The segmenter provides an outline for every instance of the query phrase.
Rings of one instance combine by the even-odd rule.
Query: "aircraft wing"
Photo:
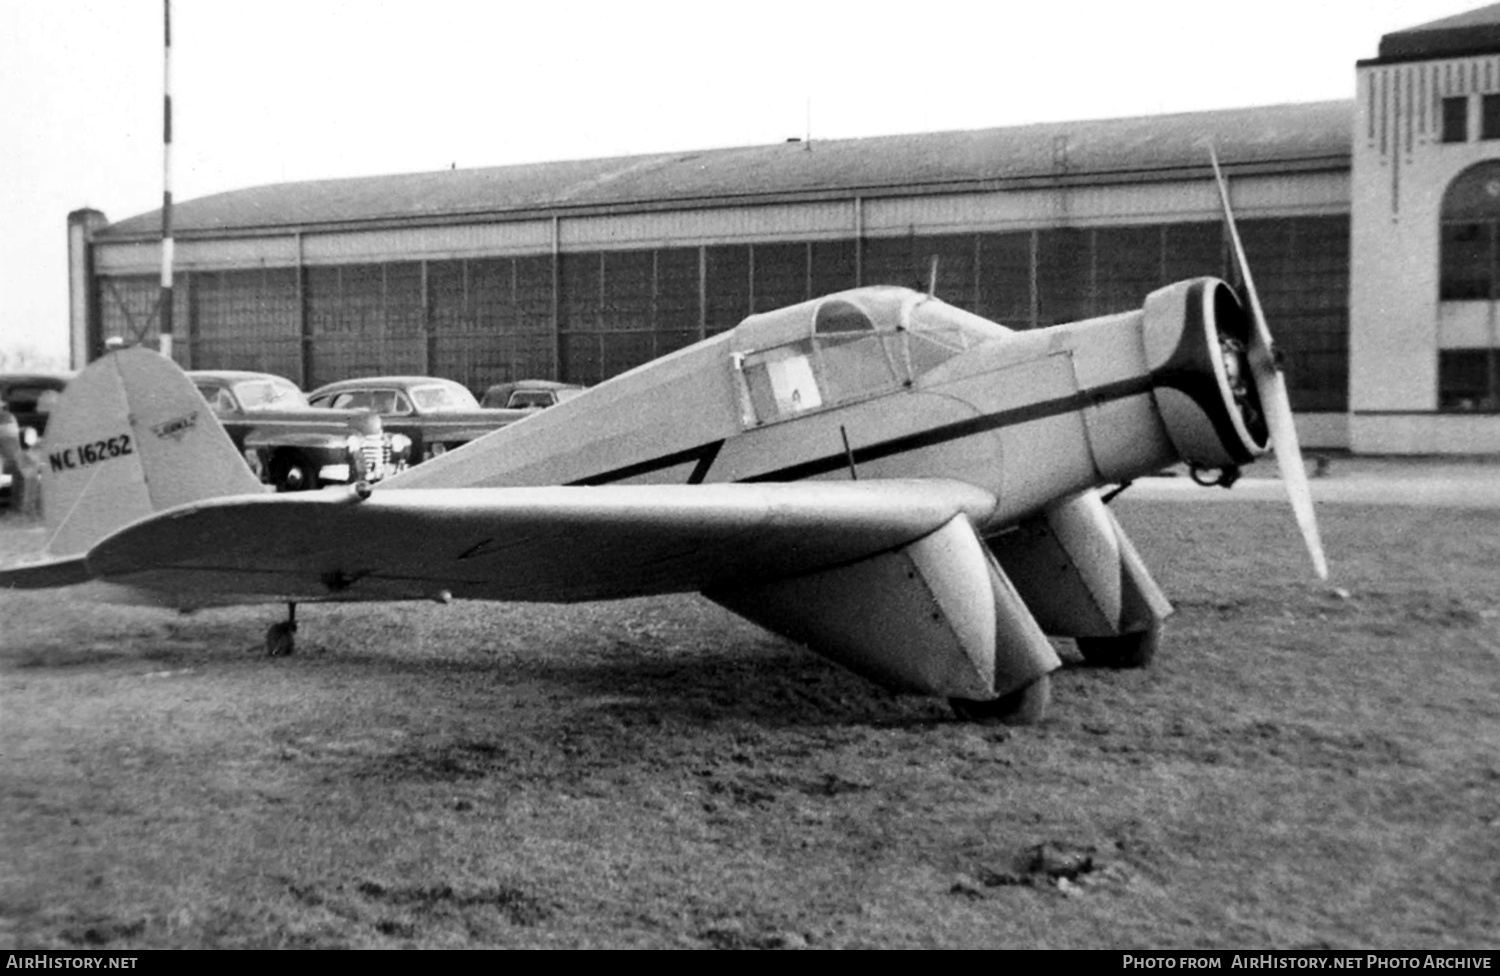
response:
[[[782,579],[850,562],[921,539],[963,513],[978,521],[995,506],[993,495],[962,482],[923,480],[766,484],[375,490],[362,499],[352,491],[224,497],[182,505],[128,524],[94,545],[85,556],[0,571],[0,585],[28,588],[94,580],[150,591],[153,602],[182,607],[282,601],[435,599],[459,598],[567,602],[692,591]]]

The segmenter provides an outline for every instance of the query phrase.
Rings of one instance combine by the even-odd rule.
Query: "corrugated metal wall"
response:
[[[488,383],[532,377],[548,378],[556,375],[556,339],[553,327],[553,262],[549,256],[534,256],[430,262],[428,266],[429,299],[431,304],[428,374],[454,378],[481,393]]]
[[[860,284],[889,283],[926,290],[935,255],[940,298],[1013,327],[1030,328],[1138,307],[1146,294],[1160,285],[1194,275],[1229,273],[1222,227],[1216,220],[936,235],[911,233],[895,236],[577,251],[516,256],[313,265],[297,268],[188,271],[177,321],[189,323],[178,356],[193,367],[248,368],[281,373],[311,386],[354,375],[422,373],[453,378],[476,390],[503,380],[537,376],[592,384],[725,329],[752,314]],[[1284,350],[1294,407],[1304,411],[1343,411],[1347,405],[1349,218],[1316,215],[1241,220],[1242,232],[1265,304]],[[149,276],[97,277],[104,334],[151,336],[156,286]]]
[[[188,279],[189,316],[173,320],[186,322],[193,363],[197,368],[235,368],[298,376],[301,358],[299,289],[295,268],[259,268],[245,271],[195,273]]]

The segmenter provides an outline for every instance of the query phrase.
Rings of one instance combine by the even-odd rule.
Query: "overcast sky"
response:
[[[411,0],[173,0],[174,197],[179,200],[275,182],[779,142],[789,137],[838,138],[1353,98],[1355,60],[1376,56],[1380,35],[1482,6],[1477,0],[1109,0],[843,2],[767,0],[740,3]],[[161,198],[162,0],[0,0],[0,351],[28,348],[64,364],[67,354],[66,214],[83,206],[101,210],[111,222],[158,208]]]

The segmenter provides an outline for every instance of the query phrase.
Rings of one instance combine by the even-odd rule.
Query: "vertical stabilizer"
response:
[[[48,552],[54,556],[80,555],[105,536],[131,522],[176,505],[221,496],[256,493],[267,490],[252,473],[194,385],[176,365],[156,352],[137,347],[114,351],[95,361],[69,383],[51,417],[41,449],[43,456],[42,501],[49,534]]]

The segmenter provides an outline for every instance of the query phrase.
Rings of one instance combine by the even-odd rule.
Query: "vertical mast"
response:
[[[163,0],[164,24],[164,64],[163,173],[163,203],[161,217],[160,349],[162,355],[170,359],[173,353],[173,269],[174,247],[172,232],[171,154],[172,144],[171,59],[170,0]]]

